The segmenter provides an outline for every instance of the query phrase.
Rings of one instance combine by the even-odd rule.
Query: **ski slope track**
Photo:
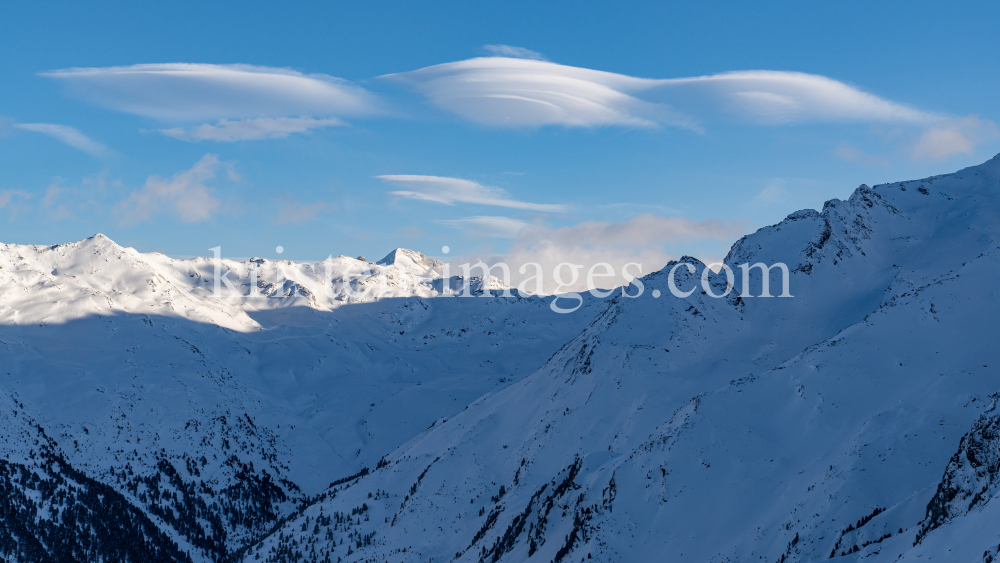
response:
[[[736,242],[725,261],[736,271],[735,291],[714,299],[698,286],[705,265],[687,256],[695,271],[677,268],[676,286],[697,289],[687,298],[672,297],[667,278],[675,263],[644,277],[641,297],[586,298],[579,312],[559,316],[539,297],[498,297],[502,282],[471,279],[477,298],[443,298],[440,290],[466,281],[446,276],[442,263],[401,248],[372,264],[341,256],[317,264],[222,260],[239,295],[214,296],[212,259],[179,260],[122,248],[103,236],[60,246],[0,246],[0,555],[8,561],[633,562],[995,561],[1000,558],[1000,348],[994,344],[1000,328],[1000,162],[999,158],[952,174],[857,189],[849,199],[828,201],[822,211],[803,210]],[[740,263],[788,264],[792,298],[762,298],[759,272],[743,298]],[[338,280],[364,268],[369,271],[352,287],[388,282],[381,299],[324,289],[324,275]],[[713,293],[727,290],[725,275],[707,273]],[[281,274],[253,281],[249,269],[256,264]],[[774,270],[770,292],[780,294],[780,275]]]

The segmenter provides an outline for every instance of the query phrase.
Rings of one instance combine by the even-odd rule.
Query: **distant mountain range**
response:
[[[336,561],[464,562],[691,561],[994,561],[1000,546],[1000,410],[1000,298],[1000,162],[999,158],[950,175],[857,189],[847,201],[829,200],[822,211],[800,211],[737,242],[726,259],[741,286],[739,263],[788,264],[792,298],[707,295],[699,285],[705,265],[676,269],[676,285],[697,290],[685,299],[672,296],[667,278],[675,263],[642,278],[643,296],[592,298],[573,314],[554,314],[546,297],[497,297],[503,285],[491,278],[469,280],[478,298],[441,298],[441,290],[466,281],[445,273],[443,263],[401,248],[375,263],[340,256],[317,264],[172,258],[122,248],[104,236],[58,246],[0,245],[0,553],[4,561]],[[726,275],[708,272],[709,284],[721,295],[727,288]],[[216,293],[216,267],[229,275]],[[381,298],[363,291],[379,284]]]

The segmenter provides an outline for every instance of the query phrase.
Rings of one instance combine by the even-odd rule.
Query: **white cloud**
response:
[[[370,114],[378,111],[378,105],[373,95],[348,81],[322,74],[304,74],[290,69],[245,65],[228,65],[173,63],[94,68],[73,68],[53,71],[41,74],[65,82],[73,93],[89,101],[115,110],[167,121],[191,121],[299,116],[341,116]]]
[[[330,209],[331,205],[321,202],[308,203],[290,202],[284,204],[280,207],[276,216],[273,221],[278,224],[301,224],[306,223],[312,220],[321,212]]]
[[[214,179],[220,169],[229,167],[231,179],[236,177],[231,171],[231,165],[221,162],[216,155],[206,154],[191,169],[174,174],[169,180],[158,176],[150,176],[142,189],[133,192],[115,207],[124,224],[134,224],[150,221],[156,216],[164,212],[170,212],[182,222],[191,223],[206,221],[212,218],[219,207],[221,202],[212,195],[213,190],[206,185],[208,181]]]
[[[966,154],[970,152],[980,143],[998,138],[998,131],[994,122],[973,115],[958,119],[945,120],[930,127],[920,135],[912,151],[912,157],[919,160],[926,159],[936,160],[959,154]]]
[[[10,219],[13,220],[22,207],[25,200],[30,199],[33,194],[19,190],[0,190],[0,210],[9,208],[10,214]]]
[[[493,238],[516,238],[519,231],[528,224],[524,222],[510,217],[498,216],[474,216],[459,219],[435,221],[438,223],[452,228],[459,229],[471,236]]]
[[[753,202],[758,203],[771,204],[784,202],[788,196],[787,192],[779,182],[774,182],[772,181],[754,197]]]
[[[737,71],[705,76],[663,79],[642,78],[552,63],[534,51],[506,45],[486,45],[483,49],[495,56],[448,63],[384,77],[408,85],[425,95],[436,106],[482,125],[505,127],[567,126],[678,127],[701,132],[705,123],[723,118],[769,124],[800,122],[844,122],[929,124],[943,117],[885,99],[825,76],[783,71]],[[322,74],[307,75],[290,69],[257,66],[174,63],[92,68],[70,68],[42,74],[65,83],[74,94],[105,107],[178,124],[161,132],[183,140],[233,141],[278,138],[312,129],[342,124],[336,118],[383,113],[376,96],[351,82]],[[185,124],[212,121],[193,127]]]
[[[335,118],[321,119],[306,117],[291,118],[286,116],[278,118],[263,118],[239,120],[221,120],[214,124],[204,124],[188,128],[179,127],[159,130],[165,135],[181,140],[196,142],[201,141],[232,142],[239,141],[284,138],[293,133],[301,133],[313,129],[345,125],[343,121]]]
[[[406,73],[387,75],[388,79],[403,82],[429,98],[432,103],[471,121],[490,126],[513,127],[530,127],[554,125],[587,127],[609,125],[639,127],[651,127],[663,123],[692,128],[697,126],[692,118],[678,114],[665,105],[646,102],[629,94],[656,86],[657,81],[534,60],[502,57],[485,57],[433,66]]]
[[[870,165],[877,165],[886,166],[890,163],[887,158],[879,156],[874,156],[870,155],[847,142],[843,142],[836,148],[835,155],[842,160],[849,162]]]
[[[495,206],[524,210],[555,213],[565,211],[566,206],[555,204],[541,204],[525,202],[512,199],[504,190],[495,187],[485,186],[473,181],[448,177],[413,175],[382,175],[377,178],[409,189],[390,192],[394,196],[435,202],[450,205],[457,203],[465,203]]]
[[[588,221],[567,227],[551,228],[536,224],[525,225],[519,231],[508,252],[485,259],[486,263],[506,262],[510,268],[512,284],[516,285],[534,274],[534,268],[527,268],[524,274],[520,273],[520,266],[530,263],[541,264],[546,280],[540,293],[553,293],[556,288],[551,274],[561,262],[583,265],[578,282],[562,291],[586,290],[586,273],[597,263],[608,263],[615,269],[616,276],[597,280],[597,286],[607,288],[627,283],[621,275],[622,267],[629,263],[641,264],[641,276],[662,268],[670,259],[676,259],[678,255],[669,251],[672,245],[719,241],[708,245],[713,246],[735,240],[750,230],[750,225],[734,221],[726,222],[715,219],[695,221],[680,217],[666,217],[650,214],[640,214],[622,222]],[[452,261],[454,267],[464,262],[475,258],[465,258]],[[707,262],[719,261],[721,257],[704,257]],[[534,283],[530,282],[527,289],[535,291]],[[634,275],[638,270],[633,266],[629,272]],[[719,256],[726,252],[720,248]],[[566,269],[564,280],[569,277]]]
[[[15,197],[22,197],[20,198],[30,197],[30,195],[25,192],[18,190],[2,190],[0,193],[0,209],[4,208],[12,202]]]
[[[780,211],[785,214],[792,209],[817,209],[822,207],[824,201],[829,199],[831,191],[834,187],[825,182],[803,177],[791,177],[787,178],[771,178],[767,180],[764,186],[749,202],[751,206],[760,209],[768,209],[768,213]]]
[[[557,244],[564,247],[577,246],[624,247],[647,246],[693,239],[707,239],[726,240],[738,237],[745,233],[747,225],[736,221],[725,222],[715,219],[696,221],[677,216],[667,217],[647,213],[634,216],[623,222],[597,221],[587,221],[572,226],[551,229],[536,225],[528,228],[519,237],[519,243],[528,246],[542,242]]]
[[[483,45],[483,50],[493,56],[500,57],[506,57],[545,61],[547,58],[540,53],[524,48],[500,44]]]
[[[69,146],[95,157],[102,158],[114,155],[112,151],[102,144],[89,138],[78,130],[72,127],[64,125],[43,123],[15,123],[13,127],[23,130],[45,134]]]
[[[874,95],[825,76],[783,71],[745,71],[676,79],[649,79],[562,65],[545,61],[505,57],[486,57],[438,65],[384,77],[408,84],[439,107],[474,122],[490,126],[531,127],[550,125],[591,127],[596,126],[650,127],[664,125],[700,130],[702,121],[727,116],[770,124],[810,121],[838,121],[924,123],[934,120],[936,116]]]
[[[84,177],[79,183],[73,182],[65,183],[63,178],[56,178],[45,191],[38,207],[51,221],[58,221],[85,216],[92,216],[100,214],[105,210],[100,197],[106,193],[107,184],[106,180],[107,170]]]
[[[703,111],[721,110],[745,119],[772,124],[795,122],[866,122],[925,123],[936,120],[939,116],[884,99],[839,81],[824,76],[795,72],[758,70],[729,72],[705,76],[660,80],[658,92],[691,108]]]
[[[8,118],[4,116],[0,115],[0,138],[8,137],[12,132],[12,126],[16,123],[15,120]]]
[[[48,218],[54,221],[60,221],[78,216],[78,212],[86,209],[86,198],[81,198],[81,191],[71,187],[64,187],[57,184],[59,183],[54,183],[46,189],[45,195],[40,203],[40,207],[48,216]]]

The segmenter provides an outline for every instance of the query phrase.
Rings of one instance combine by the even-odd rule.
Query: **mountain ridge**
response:
[[[744,560],[818,561],[837,556],[885,558],[950,557],[943,527],[916,541],[936,486],[955,447],[1000,385],[987,366],[998,359],[986,331],[962,331],[967,323],[988,328],[1000,309],[994,301],[969,305],[965,295],[980,293],[1000,271],[997,230],[997,160],[982,166],[927,180],[859,188],[848,201],[831,201],[822,212],[796,214],[735,244],[729,262],[784,261],[795,265],[794,299],[711,299],[697,292],[684,300],[636,303],[617,296],[587,329],[531,376],[484,399],[386,457],[387,465],[346,488],[335,489],[249,553],[266,561],[286,561],[290,549],[356,561],[372,559],[486,561],[593,559],[604,561],[654,560],[667,553],[707,561]],[[364,501],[374,523],[341,532],[360,541],[345,549],[295,531],[302,519],[343,511]],[[979,557],[996,542],[985,538],[982,545],[966,544],[965,555]],[[663,271],[642,278],[646,287],[666,290]],[[679,272],[679,286],[696,285],[700,273]],[[953,198],[969,176],[980,176],[975,188]],[[364,500],[372,490],[388,493],[379,504]],[[769,494],[776,489],[784,500],[769,510]],[[923,323],[944,324],[917,334],[913,328]],[[753,404],[769,405],[762,419]],[[724,276],[709,274],[721,290]],[[779,329],[792,318],[793,331]],[[708,508],[728,506],[727,515]],[[757,334],[743,335],[742,323]],[[720,357],[718,350],[740,350]],[[434,522],[442,531],[424,530]]]
[[[375,264],[340,256],[317,263],[221,260],[236,293],[215,297],[212,258],[181,260],[122,248],[103,235],[54,247],[0,245],[0,401],[14,401],[59,447],[66,464],[88,479],[113,488],[194,561],[429,561],[625,561],[662,559],[799,561],[842,560],[985,559],[998,550],[989,530],[997,481],[992,434],[999,355],[992,343],[1000,308],[992,281],[1000,272],[1000,157],[952,174],[857,189],[849,198],[795,213],[736,242],[725,260],[734,272],[733,290],[718,300],[699,289],[705,265],[688,256],[636,281],[627,294],[585,301],[574,315],[554,315],[543,298],[448,299],[415,268],[439,266],[419,253],[397,249]],[[793,298],[762,298],[759,274],[749,280],[750,295],[742,295],[742,264],[786,262]],[[11,434],[0,442],[0,461],[33,468],[30,439]],[[385,273],[388,296],[380,300],[351,293]],[[676,286],[697,290],[685,298],[672,297],[667,276],[682,261],[695,267],[676,269]],[[705,273],[714,295],[729,290],[725,273]],[[323,287],[327,265],[336,280],[361,283],[327,292]],[[275,276],[253,278],[252,269],[266,264]],[[777,269],[771,273],[772,295],[782,282]]]
[[[362,285],[385,274],[386,297],[329,295],[319,289],[325,267],[281,261],[257,286],[260,297],[248,297],[253,283],[249,270],[264,261],[219,261],[238,291],[216,298],[212,282],[215,265],[210,257],[178,261],[161,254],[141,254],[99,235],[73,244],[45,246],[0,245],[0,392],[17,397],[61,447],[67,463],[97,482],[113,486],[197,561],[222,560],[270,528],[284,515],[332,481],[376,464],[383,455],[438,419],[451,415],[479,396],[514,380],[561,345],[586,319],[554,315],[541,299],[431,299],[441,288],[392,264],[364,274],[354,258],[329,259],[336,277],[347,273]],[[14,440],[3,443],[0,459],[24,458],[31,446]]]

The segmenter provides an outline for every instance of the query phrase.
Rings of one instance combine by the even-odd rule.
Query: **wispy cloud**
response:
[[[101,199],[108,193],[107,170],[84,177],[78,182],[67,182],[62,178],[55,178],[45,191],[37,209],[51,221],[58,221],[83,217],[91,217],[103,214],[106,208]],[[110,186],[115,187],[121,184],[114,180]]]
[[[708,219],[697,221],[678,216],[668,217],[647,213],[634,216],[624,222],[598,221],[587,221],[571,226],[551,229],[539,225],[531,226],[522,233],[519,239],[523,244],[529,246],[542,241],[566,247],[576,246],[581,247],[625,247],[655,245],[693,239],[704,239],[727,240],[737,238],[746,232],[749,226],[741,222],[733,221],[726,222],[716,219]]]
[[[998,131],[996,125],[993,121],[973,115],[962,118],[943,121],[932,126],[922,133],[912,150],[912,158],[919,160],[939,160],[958,154],[966,154],[972,151],[980,143],[998,138]]]
[[[483,51],[495,57],[504,57],[546,61],[546,57],[540,53],[525,48],[500,44],[483,45]]]
[[[310,117],[263,118],[239,120],[221,120],[214,124],[204,124],[188,128],[179,127],[159,130],[163,134],[177,139],[196,142],[201,141],[230,142],[240,141],[284,138],[293,133],[301,133],[314,129],[346,125],[342,120],[335,118],[319,119]]]
[[[289,202],[282,205],[279,209],[273,221],[277,224],[303,224],[313,220],[321,212],[331,209],[333,207],[323,201],[311,203]]]
[[[8,137],[13,132],[12,128],[16,121],[10,118],[0,115],[0,138]]]
[[[351,82],[323,74],[304,74],[290,69],[258,66],[173,63],[91,68],[71,68],[42,73],[65,84],[71,93],[93,103],[115,110],[175,123],[179,126],[160,130],[166,135],[183,140],[227,142],[279,138],[317,128],[344,124],[339,118],[381,113],[381,105],[373,94]],[[185,124],[201,121],[214,122],[192,127]]]
[[[551,281],[551,274],[560,263],[581,264],[576,284],[562,288],[562,292],[585,290],[587,272],[596,264],[609,263],[617,273],[613,276],[596,280],[598,287],[612,287],[628,282],[620,273],[627,263],[641,263],[641,275],[653,272],[679,256],[669,250],[673,244],[702,244],[706,241],[719,241],[723,243],[735,240],[750,230],[752,226],[742,222],[711,219],[697,221],[675,216],[667,217],[651,214],[640,214],[621,222],[599,221],[587,221],[566,227],[550,228],[540,224],[524,224],[517,233],[509,251],[486,259],[487,263],[506,262],[510,267],[513,281],[515,285],[535,274],[533,267],[520,272],[522,264],[538,263],[548,277],[540,293],[553,293],[556,288]],[[526,289],[536,291],[536,285],[530,281]],[[636,274],[640,269],[632,267],[630,274]]]
[[[750,205],[759,210],[764,209],[785,213],[794,209],[821,208],[825,200],[829,198],[832,186],[824,182],[809,178],[799,177],[790,177],[788,178],[772,178],[767,180],[763,188],[749,200]]]
[[[742,71],[695,77],[664,79],[641,78],[536,60],[506,57],[478,58],[439,65],[384,77],[410,85],[439,107],[474,122],[490,126],[527,127],[553,125],[589,127],[600,126],[650,127],[664,125],[700,130],[703,122],[715,119],[735,119],[772,124],[814,121],[838,121],[925,123],[938,119],[935,115],[884,99],[828,77],[794,72],[772,71]]]
[[[460,230],[471,236],[491,238],[516,238],[519,231],[525,227],[527,223],[510,217],[500,216],[475,216],[458,219],[435,221],[439,224]]]
[[[121,179],[109,180],[110,169],[106,168],[96,173],[87,175],[75,182],[61,177],[55,177],[45,190],[36,208],[48,221],[58,221],[83,217],[94,217],[102,215],[106,212],[106,198],[111,193],[118,192],[122,186]]]
[[[0,193],[0,209],[7,207],[16,198],[26,199],[31,197],[31,194],[20,190],[2,190]]]
[[[887,158],[880,156],[873,156],[868,154],[850,143],[844,142],[839,145],[835,151],[835,155],[843,161],[868,165],[877,165],[886,166],[890,163]]]
[[[98,158],[104,158],[114,155],[113,151],[102,144],[91,139],[77,129],[66,125],[43,123],[17,123],[12,126],[19,129],[43,134],[53,138],[69,146]]]
[[[227,169],[231,180],[236,177],[229,163],[221,162],[216,155],[206,154],[191,169],[177,173],[168,179],[157,176],[150,176],[142,189],[132,192],[128,198],[118,203],[115,209],[124,224],[136,224],[150,221],[156,216],[163,213],[170,213],[182,222],[191,223],[207,221],[218,211],[221,201],[212,195],[213,190],[206,183],[215,178],[220,170]]]
[[[772,204],[777,203],[783,203],[787,198],[786,190],[777,182],[771,182],[754,197],[754,203]]]
[[[34,197],[30,193],[20,190],[0,190],[0,210],[7,209],[10,213],[10,220],[15,219],[18,213],[27,199]]]
[[[476,182],[459,178],[415,175],[380,175],[379,179],[407,188],[406,190],[391,191],[391,194],[400,197],[435,202],[448,205],[464,203],[495,206],[532,211],[557,213],[567,210],[566,205],[531,203],[512,199],[507,192],[500,188],[482,185]]]
[[[81,197],[81,191],[73,187],[64,187],[57,182],[52,184],[46,189],[45,194],[40,203],[40,209],[54,222],[76,217],[80,211],[84,211],[89,202],[85,197]]]

